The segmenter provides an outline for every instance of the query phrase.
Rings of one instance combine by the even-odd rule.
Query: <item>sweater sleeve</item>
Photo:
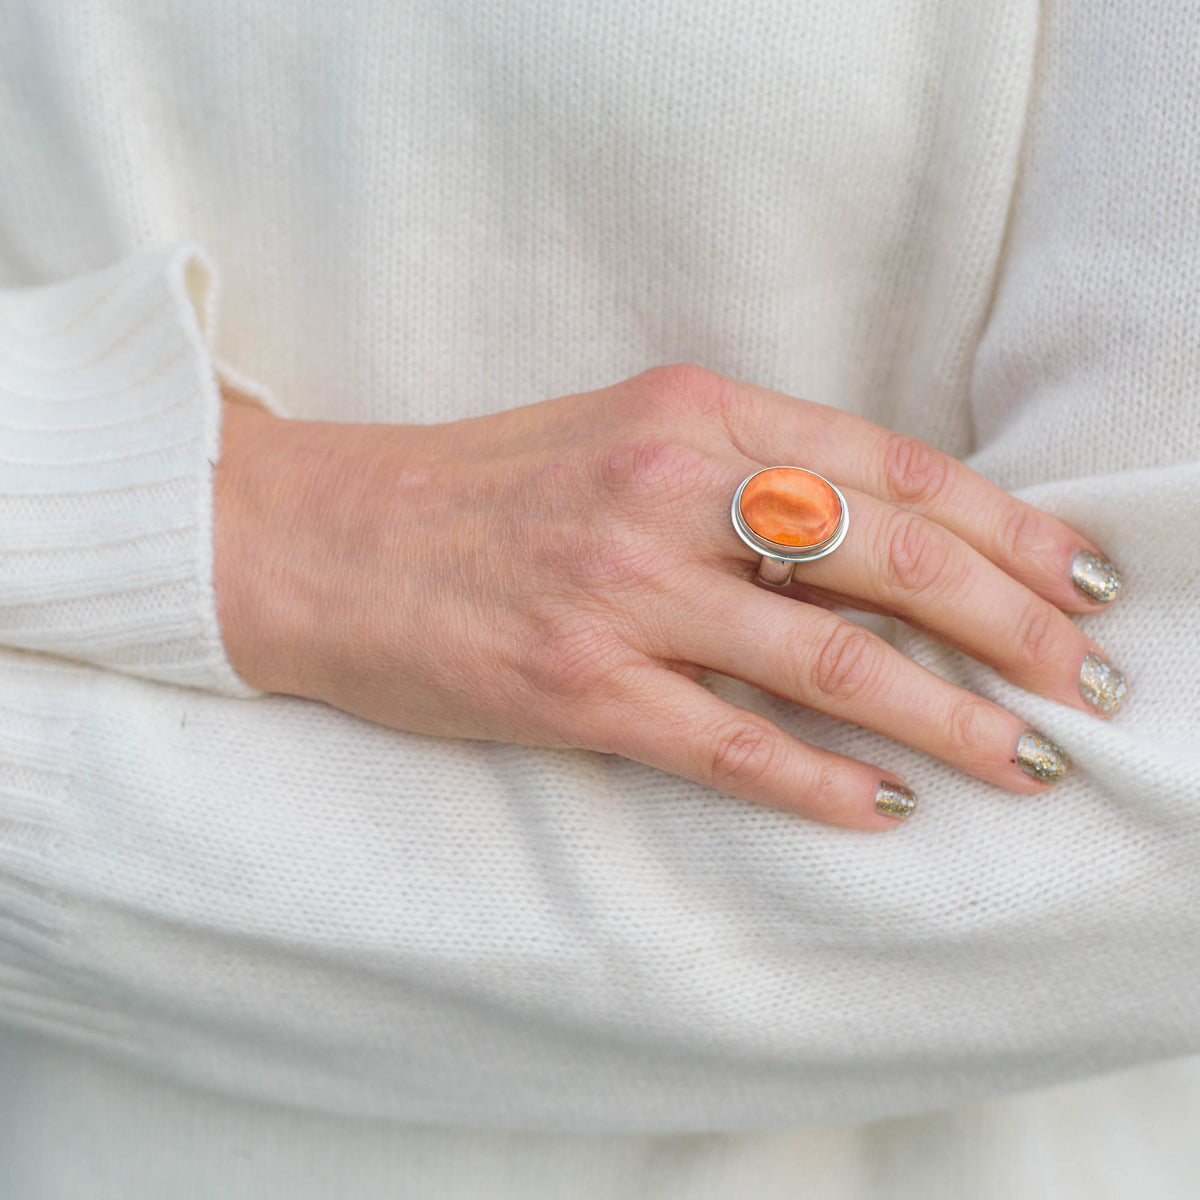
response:
[[[212,350],[217,307],[217,278],[211,262],[195,244],[175,244],[146,249],[103,269],[44,286],[0,290],[0,644],[84,661],[128,674],[243,697],[262,695],[238,676],[226,657],[217,624],[212,578],[212,465],[218,457],[221,415],[220,380],[278,414],[282,409],[270,394],[218,361]]]
[[[886,740],[718,676],[710,686],[801,737],[897,770],[922,796],[914,818],[884,835],[830,828],[738,802],[619,757],[398,733],[293,697],[235,698],[127,672],[0,648],[0,1019],[190,1084],[284,1104],[426,1124],[588,1131],[706,1131],[872,1119],[1055,1082],[1200,1049],[1200,967],[1200,647],[1197,598],[1200,593],[1200,348],[1194,312],[1200,289],[1200,146],[1192,97],[1200,28],[1166,5],[1141,11],[1049,4],[1023,172],[990,317],[962,403],[978,431],[978,468],[1094,536],[1125,572],[1121,599],[1086,625],[1131,680],[1123,711],[1107,722],[1012,687],[979,663],[911,630],[896,639],[919,662],[1005,705],[1070,750],[1076,769],[1044,797],[1013,796]],[[195,661],[213,663],[200,620]],[[143,648],[127,622],[119,645]]]

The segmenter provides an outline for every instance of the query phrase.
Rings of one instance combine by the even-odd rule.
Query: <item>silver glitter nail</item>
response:
[[[1072,559],[1070,570],[1072,580],[1077,589],[1092,599],[1107,603],[1114,599],[1121,586],[1121,576],[1115,565],[1101,556],[1086,550],[1081,550]]]
[[[915,809],[917,801],[915,793],[902,785],[883,781],[877,790],[875,806],[879,813],[899,819],[906,819]]]
[[[1079,688],[1084,699],[1100,712],[1107,714],[1114,713],[1119,707],[1127,690],[1124,675],[1099,655],[1089,652],[1082,662],[1079,677]]]
[[[1016,761],[1026,773],[1043,782],[1052,782],[1060,778],[1070,766],[1070,760],[1063,750],[1043,734],[1034,730],[1026,730],[1019,738],[1016,751]]]

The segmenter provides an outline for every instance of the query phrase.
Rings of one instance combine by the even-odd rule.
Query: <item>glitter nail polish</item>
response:
[[[1090,551],[1081,550],[1072,559],[1070,570],[1072,581],[1078,590],[1092,599],[1106,603],[1113,600],[1120,588],[1122,580],[1119,572],[1113,563]]]
[[[1052,782],[1060,778],[1070,766],[1070,760],[1064,751],[1046,736],[1035,730],[1026,730],[1021,735],[1017,743],[1016,762],[1026,773],[1042,782]]]
[[[909,789],[899,784],[883,781],[878,788],[875,801],[875,809],[881,814],[899,819],[906,819],[915,809],[917,801],[916,795]]]
[[[1126,693],[1126,682],[1122,673],[1097,654],[1089,652],[1082,661],[1079,677],[1079,689],[1084,699],[1101,713],[1110,714],[1117,711]]]

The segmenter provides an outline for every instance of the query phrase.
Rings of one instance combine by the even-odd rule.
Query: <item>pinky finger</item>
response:
[[[649,666],[630,678],[620,704],[608,706],[608,712],[619,715],[619,724],[603,731],[605,749],[743,800],[789,812],[823,823],[865,830],[891,829],[910,814],[917,803],[914,794],[887,771],[798,741],[763,716],[722,700],[701,685],[666,667]]]

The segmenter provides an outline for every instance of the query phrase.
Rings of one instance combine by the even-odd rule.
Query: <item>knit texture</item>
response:
[[[371,1200],[465,1198],[645,1200],[794,1200],[798,1194],[828,1200],[1125,1200],[1138,1196],[1189,1200],[1200,1191],[1200,1157],[1194,1152],[1195,1114],[1200,1103],[1200,1074],[1192,1058],[933,1114],[860,1124],[710,1135],[584,1135],[429,1129],[327,1115],[296,1107],[274,1108],[222,1094],[198,1092],[36,1036],[0,1045],[0,1119],[6,1155],[0,1160],[0,1183],[22,1200],[183,1196],[235,1200],[299,1196],[325,1199],[348,1191]]]
[[[0,264],[3,311],[58,337],[4,344],[33,365],[1,365],[0,545],[20,566],[0,579],[0,1027],[46,1036],[46,1065],[74,1050],[82,1097],[124,1096],[117,1071],[148,1071],[170,1088],[205,1087],[246,1116],[255,1102],[307,1108],[343,1149],[352,1117],[497,1130],[656,1134],[768,1129],[911,1114],[1198,1051],[1200,820],[1200,568],[1193,544],[1200,517],[1199,144],[1191,105],[1200,20],[1172,5],[868,0],[863,4],[501,3],[295,5],[284,20],[237,1],[100,4],[15,0],[16,37],[0,43]],[[921,663],[1009,707],[1070,751],[1076,770],[1044,798],[1010,795],[900,746],[712,673],[708,686],[810,741],[891,768],[922,796],[916,816],[884,836],[830,828],[738,802],[619,757],[401,734],[295,698],[241,693],[213,624],[206,457],[216,446],[215,363],[302,418],[440,422],[611,384],[657,362],[687,361],[868,416],[937,444],[1098,540],[1127,576],[1112,610],[1080,621],[1131,679],[1126,708],[1109,723],[1018,690],[972,660],[898,626],[889,636]],[[204,347],[179,278],[197,252],[221,267],[221,326]],[[26,1121],[69,1134],[53,1088],[31,1089]],[[84,301],[125,275],[139,284],[81,321]],[[153,397],[140,375],[173,347],[183,356]],[[728,497],[712,497],[714,524],[728,522]]]
[[[217,312],[212,268],[196,246],[149,250],[113,266],[48,286],[0,290],[0,639],[6,646],[57,653],[141,676],[246,697],[262,694],[233,672],[220,641],[212,582],[212,468],[218,457],[221,411],[217,369],[206,340]]]

